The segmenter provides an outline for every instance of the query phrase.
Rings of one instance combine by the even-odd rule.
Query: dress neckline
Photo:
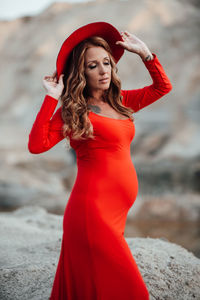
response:
[[[118,119],[105,116],[101,115],[98,114],[93,112],[93,111],[88,112],[91,113],[92,113],[97,116],[101,118],[104,118],[112,120],[121,121],[125,121],[130,120],[130,118],[122,119]]]

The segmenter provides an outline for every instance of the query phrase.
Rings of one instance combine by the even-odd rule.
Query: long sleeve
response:
[[[122,90],[121,93],[123,97],[122,103],[124,106],[132,108],[135,112],[151,104],[172,90],[172,85],[164,70],[157,57],[156,54],[152,53],[152,54],[154,58],[150,61],[143,61],[143,62],[148,70],[153,81],[154,82],[150,85],[142,88],[130,90]]]
[[[61,107],[58,108],[54,114],[54,112],[58,102],[58,100],[48,95],[46,95],[44,99],[43,103],[37,115],[32,127],[31,131],[29,135],[28,148],[29,151],[34,154],[38,154],[47,151],[63,139],[64,139],[62,132],[63,121],[61,115]]]

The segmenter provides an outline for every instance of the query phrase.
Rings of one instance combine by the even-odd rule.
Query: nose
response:
[[[106,66],[104,64],[100,64],[99,69],[99,73],[101,74],[105,74],[106,72]]]

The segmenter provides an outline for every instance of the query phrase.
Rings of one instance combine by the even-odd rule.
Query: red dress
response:
[[[129,118],[119,120],[89,112],[89,117],[93,125],[95,140],[89,139],[82,141],[76,141],[70,138],[70,143],[76,152],[77,162],[77,176],[64,212],[63,223],[63,232],[61,250],[50,298],[50,300],[149,300],[149,293],[124,236],[127,213],[135,201],[138,191],[138,184],[137,175],[130,154],[130,146],[135,134],[134,124]],[[37,154],[47,151],[64,138],[62,134],[62,128],[61,107],[54,113],[58,101],[47,94],[30,132],[28,147],[30,152]],[[170,91],[172,86],[157,57],[154,53],[153,61],[144,62],[153,80],[151,85],[139,89],[122,91],[123,100],[122,104],[137,111],[154,102]]]

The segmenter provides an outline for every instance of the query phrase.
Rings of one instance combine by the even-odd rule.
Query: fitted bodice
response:
[[[97,162],[101,163],[108,157],[115,160],[120,160],[130,158],[130,145],[135,135],[135,126],[130,118],[124,119],[116,119],[104,116],[101,116],[90,111],[89,117],[93,126],[94,139],[90,138],[84,140],[78,141],[70,138],[70,144],[72,148],[76,151],[77,159],[77,164],[81,161],[87,161],[91,162],[93,159]]]

